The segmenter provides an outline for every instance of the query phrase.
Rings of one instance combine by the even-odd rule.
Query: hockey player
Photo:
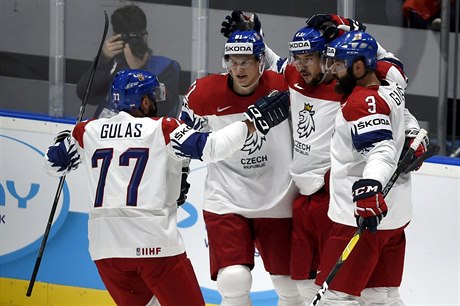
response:
[[[293,224],[291,258],[291,277],[296,281],[300,294],[310,302],[320,287],[314,284],[322,249],[327,239],[332,223],[327,215],[329,204],[329,195],[330,145],[335,117],[344,95],[334,91],[336,81],[331,74],[324,73],[322,66],[322,54],[326,49],[326,44],[346,31],[359,29],[364,30],[365,26],[357,21],[334,15],[320,14],[307,19],[307,26],[298,29],[289,45],[289,60],[283,60],[266,46],[266,65],[284,74],[289,87],[291,106],[292,129],[294,145],[293,161],[290,167],[290,173],[301,193],[293,203]],[[377,66],[379,78],[388,78],[398,82],[402,88],[406,87],[407,82],[399,61],[379,45]],[[251,22],[254,28],[261,33],[261,24],[256,14],[247,17],[240,11],[236,10],[223,21],[221,31],[225,36],[237,29],[245,27],[245,23]],[[416,119],[406,110],[407,129],[412,132],[419,129]],[[420,147],[420,155],[426,147]]]
[[[291,204],[298,191],[290,178],[288,167],[292,159],[292,141],[289,136],[289,123],[286,121],[270,131],[269,135],[256,133],[247,138],[243,148],[224,160],[208,165],[203,206],[203,213],[206,226],[209,244],[211,279],[216,280],[223,306],[238,305],[252,305],[249,295],[252,283],[251,271],[254,266],[254,252],[256,246],[263,261],[265,269],[269,272],[281,306],[303,306],[304,303],[295,285],[289,277],[290,239],[292,227],[292,213]],[[217,131],[242,119],[245,109],[273,89],[283,91],[287,89],[283,76],[271,71],[264,71],[264,61],[265,47],[262,37],[255,31],[235,31],[228,39],[224,49],[223,62],[229,73],[211,75],[197,80],[190,88],[184,99],[183,120],[198,129],[205,131]]]
[[[273,94],[269,97],[260,96],[259,100],[247,110],[248,120],[235,122],[218,131],[210,133],[199,133],[174,118],[150,118],[156,115],[156,103],[164,94],[155,74],[140,70],[127,70],[118,73],[111,87],[112,101],[120,112],[113,117],[86,121],[77,124],[71,134],[67,131],[61,132],[56,139],[56,143],[48,149],[45,158],[50,174],[61,176],[78,167],[81,158],[89,175],[89,186],[92,202],[90,206],[88,230],[90,255],[95,262],[104,283],[117,305],[144,306],[155,296],[161,304],[170,306],[205,305],[191,264],[185,253],[184,245],[176,224],[177,210],[182,164],[190,157],[213,163],[227,157],[242,147],[246,140],[255,130],[254,126],[266,132],[287,118],[289,100],[286,93]]]
[[[352,31],[338,38],[328,45],[327,51],[326,70],[335,75],[337,92],[345,94],[346,98],[336,117],[331,145],[331,176],[330,189],[331,199],[328,215],[334,223],[323,252],[316,281],[318,285],[322,284],[356,230],[356,226],[365,226],[369,231],[364,231],[358,243],[330,285],[329,290],[322,300],[325,305],[359,305],[358,296],[362,296],[362,305],[400,305],[401,302],[397,288],[401,283],[404,260],[405,246],[404,230],[411,218],[411,190],[409,178],[399,180],[385,200],[382,195],[382,187],[387,183],[395,168],[405,142],[405,110],[404,89],[397,83],[379,79],[377,73],[377,43],[371,35],[360,31]]]
[[[303,27],[295,33],[289,45],[290,55],[289,61],[283,65],[281,70],[289,84],[294,150],[293,161],[290,167],[291,174],[297,186],[300,190],[300,194],[293,203],[293,227],[291,257],[291,277],[296,280],[300,292],[309,302],[320,288],[314,283],[322,251],[330,231],[332,224],[327,214],[329,206],[329,177],[331,164],[330,153],[334,122],[344,94],[335,92],[336,80],[322,68],[321,54],[326,51],[326,45],[330,40],[324,33],[331,33],[337,26],[333,22],[328,31],[321,31],[310,26]],[[407,87],[407,79],[399,66],[392,63],[400,63],[391,53],[387,52],[379,45],[378,53],[377,74],[380,79],[388,79],[398,82],[403,90]],[[416,120],[406,109],[407,131],[419,130],[419,126]],[[365,28],[360,24],[338,16],[334,18],[347,26],[353,25],[359,28]],[[425,147],[421,147],[419,151],[423,151]]]

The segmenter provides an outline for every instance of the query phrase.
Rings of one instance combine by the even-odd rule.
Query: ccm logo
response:
[[[353,194],[355,197],[360,195],[370,193],[374,194],[378,193],[378,186],[363,186],[358,188],[353,191]]]

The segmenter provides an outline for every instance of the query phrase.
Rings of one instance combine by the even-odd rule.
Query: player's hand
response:
[[[337,15],[329,14],[316,14],[311,17],[306,21],[307,25],[316,29],[322,32],[327,39],[332,40],[342,35],[347,32],[352,31],[365,31],[367,27],[358,21],[349,18],[345,18],[341,16]]]
[[[49,173],[54,176],[61,176],[65,175],[71,171],[76,170],[81,162],[80,157],[78,153],[77,148],[75,141],[71,136],[69,130],[65,130],[58,133],[54,140],[55,141],[54,145],[49,147],[45,155],[45,159],[48,170],[48,174]]]
[[[355,216],[358,227],[363,226],[373,232],[377,232],[377,227],[386,215],[388,209],[382,194],[382,186],[379,181],[371,179],[360,179],[353,184],[352,189],[353,200],[355,203]]]
[[[187,179],[189,172],[189,167],[183,167],[182,170],[182,176],[181,181],[180,194],[178,199],[177,200],[177,205],[180,206],[184,204],[187,198],[188,190],[189,192],[190,185],[187,181]]]
[[[279,124],[289,117],[289,95],[287,92],[283,92],[273,91],[267,96],[263,97],[257,101],[254,105],[249,106],[245,114],[249,121],[253,123],[258,132],[262,133],[264,136],[268,133],[271,128]]]
[[[410,129],[405,132],[406,137],[404,145],[400,158],[400,160],[404,157],[418,133],[420,129]],[[427,151],[429,143],[429,140],[427,136],[425,136],[418,147],[414,153],[411,163],[416,162],[417,158],[424,154]],[[422,160],[420,163],[415,166],[415,171],[417,171],[421,166],[423,162]]]
[[[261,27],[261,23],[257,15],[257,14],[246,15],[240,10],[233,10],[231,15],[227,15],[221,25],[221,32],[225,37],[229,38],[232,33],[237,30],[243,31],[246,30],[253,30],[259,33],[263,38],[263,33]]]
[[[107,39],[104,43],[102,51],[104,55],[107,59],[111,59],[117,55],[122,54],[125,43],[122,39],[122,35],[121,34],[117,34]]]

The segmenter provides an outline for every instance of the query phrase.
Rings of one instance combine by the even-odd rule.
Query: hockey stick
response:
[[[310,306],[315,306],[321,299],[328,289],[329,286],[335,277],[335,276],[354,248],[359,240],[362,233],[366,227],[360,226],[354,234],[343,251],[336,263],[319,290],[313,300],[311,301]],[[410,147],[405,155],[399,163],[396,169],[389,180],[389,181],[383,189],[382,192],[384,198],[389,192],[400,175],[405,172],[406,169],[412,165],[411,161],[416,150],[420,144],[423,138],[427,135],[427,130],[421,129],[412,143]],[[423,160],[429,157],[429,156],[422,159]]]
[[[423,163],[423,161],[437,154],[438,154],[439,150],[440,150],[440,146],[436,145],[430,145],[425,153],[417,158],[414,162],[412,162],[404,172],[406,174],[414,170]]]
[[[30,297],[33,289],[43,255],[46,244],[51,228],[54,217],[65,180],[65,175],[60,178],[60,179],[55,196],[48,220],[48,221],[38,253],[34,267],[28,287],[26,294],[27,297]],[[80,111],[76,123],[79,123],[82,119],[85,109],[95,73],[96,69],[107,34],[108,31],[109,21],[106,11],[104,11],[105,19],[104,30],[102,39],[96,56],[93,62],[92,70],[91,70],[87,85],[85,94],[81,104]]]

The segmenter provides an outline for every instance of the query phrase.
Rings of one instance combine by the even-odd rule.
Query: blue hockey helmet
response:
[[[377,53],[378,46],[376,40],[368,33],[360,31],[351,31],[332,41],[327,47],[325,54],[328,57],[336,59],[343,60],[345,63],[346,68],[350,68],[356,58],[363,58],[366,65],[369,69],[376,69]]]
[[[116,109],[121,110],[128,111],[134,108],[139,108],[143,97],[147,96],[154,101],[161,101],[165,100],[165,89],[163,84],[159,82],[157,78],[153,73],[143,70],[132,69],[134,70],[125,70],[119,71],[112,82],[111,91],[111,99]]]
[[[258,58],[265,53],[265,45],[261,36],[257,31],[251,30],[246,31],[236,31],[232,33],[225,44],[224,55],[226,58],[230,55],[244,55],[248,54],[250,55],[254,55]]]
[[[290,55],[309,54],[307,53],[318,52],[321,54],[326,48],[326,40],[324,36],[319,31],[314,28],[306,26],[298,30],[295,34],[292,40],[289,44],[289,49]]]

